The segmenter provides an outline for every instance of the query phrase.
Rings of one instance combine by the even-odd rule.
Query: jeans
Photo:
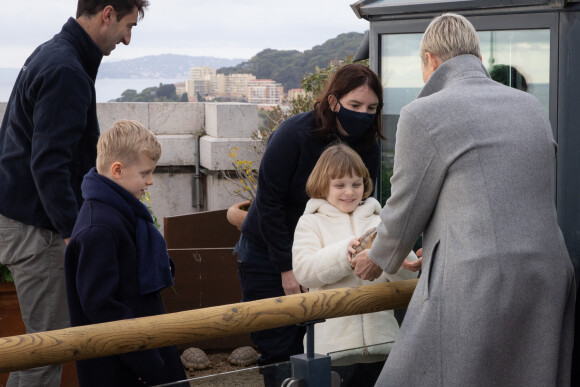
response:
[[[0,262],[6,265],[10,270],[13,276],[23,321],[26,327],[26,333],[33,333],[65,328],[70,326],[66,296],[64,270],[64,261],[65,241],[55,232],[24,224],[6,217],[0,214]],[[27,386],[60,386],[61,372],[61,364],[19,371],[11,372],[6,387]]]

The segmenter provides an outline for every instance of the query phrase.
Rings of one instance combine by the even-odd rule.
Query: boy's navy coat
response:
[[[142,295],[138,292],[136,233],[136,227],[130,219],[111,205],[85,197],[69,244],[66,251],[65,266],[70,317],[72,326],[78,326],[161,314],[165,312],[159,292]],[[136,377],[140,377],[150,385],[165,383],[186,378],[176,347],[154,349],[76,362],[80,387],[91,386],[122,386],[143,385]]]

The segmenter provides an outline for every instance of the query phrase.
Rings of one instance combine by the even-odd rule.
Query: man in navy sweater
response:
[[[119,42],[128,45],[131,39],[131,31],[148,6],[148,0],[78,0],[76,19],[70,18],[59,33],[36,49],[26,61],[19,74],[10,97],[0,129],[0,250],[0,262],[8,266],[13,274],[23,319],[28,333],[64,328],[69,324],[65,290],[64,269],[64,250],[72,231],[82,200],[80,185],[83,177],[95,164],[97,141],[99,134],[94,83],[103,55],[109,55]],[[61,365],[11,372],[7,386],[60,386]]]

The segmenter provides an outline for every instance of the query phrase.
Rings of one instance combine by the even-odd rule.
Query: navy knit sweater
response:
[[[294,233],[298,220],[303,213],[308,199],[305,191],[306,181],[324,149],[332,143],[339,141],[346,143],[358,152],[369,170],[372,180],[376,183],[380,160],[380,152],[378,141],[366,147],[354,139],[337,135],[330,139],[325,139],[315,132],[315,117],[313,112],[307,112],[289,118],[282,123],[271,136],[260,164],[257,194],[242,225],[242,232],[245,238],[267,250],[269,262],[253,262],[251,263],[272,265],[278,272],[292,270],[292,246]]]
[[[10,97],[0,130],[0,213],[9,218],[31,225],[56,231],[64,238],[70,237],[82,200],[80,187],[83,176],[95,165],[97,140],[99,135],[99,129],[96,112],[96,99],[94,83],[102,57],[102,51],[76,21],[70,18],[63,27],[61,32],[35,50],[22,67]]]

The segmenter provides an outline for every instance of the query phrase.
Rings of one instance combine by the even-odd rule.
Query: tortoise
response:
[[[187,349],[182,353],[181,357],[181,361],[184,367],[190,371],[207,369],[210,365],[211,361],[203,350],[199,348],[192,347]]]
[[[234,365],[246,366],[255,363],[258,359],[260,355],[258,353],[255,349],[249,346],[244,346],[233,350],[228,359],[229,362]]]
[[[373,227],[361,235],[359,240],[361,244],[355,247],[355,252],[353,255],[353,257],[361,252],[366,249],[370,249],[376,237],[377,233],[376,227]]]

